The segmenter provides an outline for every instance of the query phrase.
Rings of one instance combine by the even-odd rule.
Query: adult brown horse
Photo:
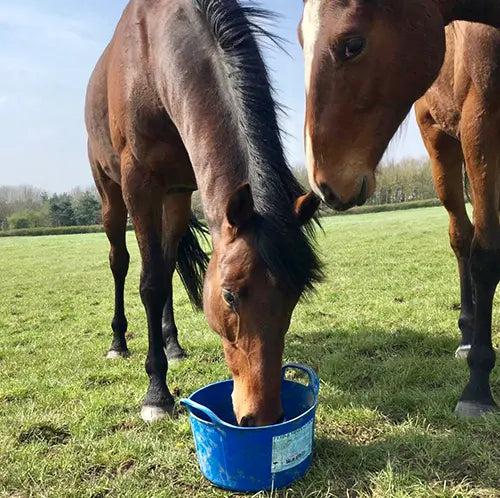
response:
[[[440,72],[445,57],[445,27],[455,20],[476,21],[493,27],[460,25],[448,29],[447,40],[450,48],[443,71],[435,85],[417,105],[417,112],[424,139],[431,155],[437,190],[450,214],[451,224],[451,241],[459,261],[462,292],[462,311],[460,326],[463,335],[461,352],[471,346],[468,356],[470,379],[456,407],[456,414],[464,416],[476,416],[496,409],[489,382],[490,373],[496,363],[491,338],[492,301],[500,276],[500,230],[498,212],[500,193],[500,43],[496,28],[500,27],[500,1],[494,0],[306,0],[299,34],[304,50],[306,65],[307,106],[305,128],[308,169],[311,185],[324,201],[340,211],[361,203],[375,190],[375,170],[390,140],[414,103],[430,88]],[[464,159],[471,184],[474,204],[474,229],[468,220],[463,200],[462,163]]]
[[[199,303],[198,283],[204,262],[193,232],[182,238],[189,226],[191,193],[200,188],[214,248],[204,283],[204,310],[210,326],[222,336],[226,359],[234,378],[233,406],[238,422],[244,426],[272,424],[281,418],[280,388],[281,364],[285,333],[298,298],[320,277],[320,268],[306,228],[317,206],[314,196],[305,196],[285,161],[267,72],[254,35],[263,32],[261,25],[268,15],[261,10],[242,8],[236,0],[133,0],[128,4],[112,40],[95,68],[88,91],[85,117],[89,135],[89,155],[95,180],[103,199],[103,220],[111,246],[110,257],[116,292],[112,355],[123,355],[127,350],[125,335],[127,325],[123,308],[123,286],[129,259],[124,238],[127,213],[132,217],[142,259],[140,294],[147,314],[149,341],[146,368],[150,382],[142,410],[142,419],[153,422],[171,411],[175,403],[166,383],[168,358],[181,356],[172,309],[172,275],[180,246],[186,283],[193,299]]]

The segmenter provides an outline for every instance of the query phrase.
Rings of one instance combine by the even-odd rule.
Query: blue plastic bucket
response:
[[[309,367],[293,364],[283,366],[282,373],[281,399],[285,417],[284,423],[262,427],[237,427],[232,405],[231,396],[233,389],[233,380],[224,381],[209,385],[195,392],[187,399],[179,401],[189,409],[191,426],[194,437],[198,460],[202,474],[215,485],[228,490],[242,492],[253,492],[281,488],[304,476],[310,466],[313,447],[315,415],[319,390],[319,381],[316,373]],[[288,369],[294,369],[307,373],[309,381],[308,385],[285,379],[285,374]]]

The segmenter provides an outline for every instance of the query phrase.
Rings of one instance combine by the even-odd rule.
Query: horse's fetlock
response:
[[[467,358],[470,369],[475,371],[479,370],[488,372],[492,371],[495,365],[496,360],[496,356],[495,352],[492,347],[484,346],[473,346],[470,351]]]
[[[128,326],[128,322],[125,316],[117,317],[115,316],[112,321],[111,325],[112,329],[115,333],[122,333],[124,334],[127,330]]]
[[[458,325],[460,330],[464,333],[468,333],[472,331],[473,329],[474,319],[473,315],[462,312],[458,320]]]
[[[458,327],[461,332],[462,336],[462,344],[471,344],[473,338],[474,328],[474,319],[473,315],[462,312],[458,320]]]
[[[162,329],[163,337],[167,340],[175,339],[176,340],[178,336],[178,330],[175,324],[169,324],[167,325],[163,324]]]
[[[153,355],[148,355],[146,359],[145,366],[146,371],[152,379],[157,377],[163,379],[163,383],[165,378],[168,366],[167,359],[162,350],[161,354]]]

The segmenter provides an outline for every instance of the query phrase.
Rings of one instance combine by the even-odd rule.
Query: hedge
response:
[[[322,209],[321,216],[340,216],[362,214],[393,211],[414,209],[419,208],[441,206],[439,199],[429,199],[425,200],[421,200],[387,204],[375,205],[367,205],[353,208],[347,211],[341,212],[333,211],[332,209],[326,208]]]
[[[350,215],[412,209],[418,208],[439,206],[442,203],[437,199],[427,199],[429,200],[412,201],[400,203],[377,205],[372,205],[357,207],[345,212],[336,212],[328,208],[322,208],[321,216],[331,216]],[[80,226],[58,227],[37,228],[21,229],[5,231],[0,231],[0,237],[27,236],[41,236],[71,234],[98,233],[105,231],[102,225],[95,225],[91,226]],[[131,225],[126,228],[132,230]]]
[[[0,231],[0,237],[29,236],[37,236],[60,235],[74,234],[95,233],[100,233],[105,231],[102,225],[92,225],[90,226],[78,226],[56,227],[46,227],[22,229],[4,231]],[[132,226],[128,226],[126,230],[132,230]]]
[[[25,236],[35,236],[58,235],[69,234],[92,233],[96,233],[103,232],[103,225],[93,225],[91,226],[44,227],[36,228],[19,229],[4,231],[0,231],[0,237]]]

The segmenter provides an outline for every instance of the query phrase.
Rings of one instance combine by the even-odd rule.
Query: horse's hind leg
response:
[[[489,380],[490,374],[495,364],[495,354],[492,343],[491,330],[493,298],[500,278],[500,227],[498,214],[499,194],[498,178],[500,165],[500,153],[498,138],[500,123],[498,118],[492,118],[479,98],[472,89],[464,107],[462,119],[462,142],[469,177],[471,184],[474,207],[474,236],[471,252],[471,271],[475,297],[474,308],[474,335],[471,349],[467,357],[470,373],[469,381],[463,392],[455,412],[460,416],[476,416],[496,410],[496,404],[493,398]]]
[[[430,155],[432,171],[437,194],[449,214],[449,231],[450,243],[457,259],[460,279],[461,301],[461,311],[458,323],[462,336],[461,342],[456,352],[457,357],[465,359],[471,347],[473,332],[473,299],[471,274],[469,261],[473,234],[473,228],[466,211],[462,169],[464,158],[460,142],[438,129],[427,108],[423,98],[415,105],[417,118],[424,143]]]
[[[185,233],[188,227],[191,208],[191,193],[181,193],[166,196],[163,203],[163,231],[162,235],[163,251],[168,273],[167,277],[168,289],[168,294],[166,303],[163,311],[162,324],[162,329],[164,345],[166,354],[169,361],[181,360],[186,357],[186,353],[180,345],[178,341],[178,331],[174,319],[173,302],[172,279],[176,264],[179,242],[182,237]]]
[[[104,228],[110,243],[109,263],[114,278],[115,292],[115,298],[114,315],[111,326],[114,333],[112,343],[107,356],[110,359],[125,357],[129,355],[125,334],[128,326],[124,308],[124,287],[129,265],[129,255],[126,245],[126,233],[127,211],[122,195],[121,187],[113,181],[103,177],[96,177],[96,183],[102,199],[102,215]]]
[[[178,333],[174,318],[174,311],[172,291],[172,286],[170,286],[166,304],[163,310],[162,326],[163,338],[163,342],[168,361],[178,361],[187,357],[186,353],[179,343]],[[175,260],[167,263],[168,268],[175,268]]]
[[[172,286],[169,287],[169,295],[167,298],[167,302],[163,311],[162,325],[163,339],[166,353],[168,361],[178,361],[183,359],[187,356],[184,350],[180,345],[178,339],[178,331],[175,323],[174,316],[173,305]],[[170,267],[170,263],[166,265]],[[175,261],[174,263],[174,269],[175,267]]]

